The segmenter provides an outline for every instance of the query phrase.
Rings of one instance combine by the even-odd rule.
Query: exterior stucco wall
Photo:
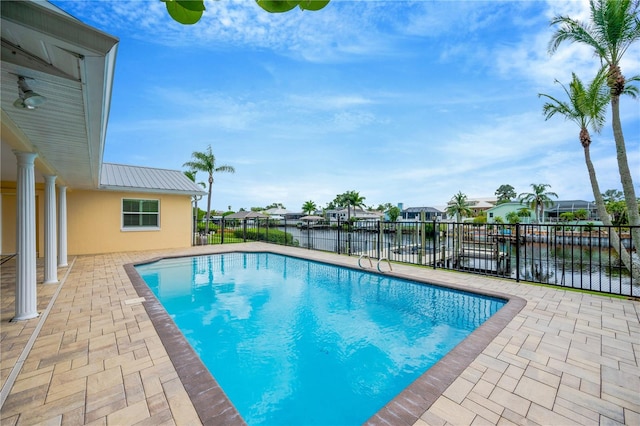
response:
[[[191,245],[191,201],[189,195],[175,195],[102,191],[80,191],[75,190],[67,192],[68,234],[68,255],[77,255],[187,247]],[[133,199],[159,199],[160,217],[160,230],[123,230],[121,226],[122,218],[122,198]]]
[[[528,207],[524,204],[512,202],[508,203],[504,203],[487,210],[487,223],[494,223],[496,217],[501,217],[504,223],[508,223],[506,216],[513,211],[517,213],[520,209]],[[521,218],[521,223],[530,223],[535,220],[535,212],[531,211],[531,218]]]
[[[16,233],[17,221],[17,209],[16,182],[7,181],[3,181],[0,186],[0,220],[1,224],[0,233],[0,251],[2,255],[14,254],[17,250],[17,237]],[[36,197],[35,201],[36,209],[36,249],[38,258],[44,256],[44,188],[43,184],[37,183],[35,193]]]

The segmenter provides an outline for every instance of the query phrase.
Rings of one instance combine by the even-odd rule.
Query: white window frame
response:
[[[160,208],[160,199],[152,198],[124,198],[124,196],[121,200],[121,231],[127,232],[148,231],[156,231],[160,230]],[[125,226],[124,219],[125,213],[132,214],[141,214],[156,215],[158,226]],[[151,201],[155,201],[157,204],[157,212],[124,212],[124,205],[125,201],[134,201],[138,202]]]

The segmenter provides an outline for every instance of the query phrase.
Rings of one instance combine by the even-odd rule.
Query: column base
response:
[[[40,313],[36,312],[37,313],[29,314],[25,314],[18,316],[15,317],[10,320],[10,322],[15,322],[19,321],[28,320],[36,318],[40,316]]]
[[[60,281],[56,279],[57,280],[51,280],[45,281],[42,283],[46,285],[51,284],[59,284],[60,282]]]

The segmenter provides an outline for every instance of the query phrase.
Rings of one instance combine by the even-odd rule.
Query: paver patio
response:
[[[0,378],[3,386],[0,422],[4,425],[66,424],[139,425],[216,423],[210,418],[200,417],[150,317],[123,266],[157,257],[221,252],[228,250],[269,251],[356,267],[358,258],[260,243],[249,243],[221,246],[200,246],[181,250],[120,253],[72,258],[68,267],[59,269],[59,285],[38,285],[38,307],[42,317],[17,323],[8,322],[14,314],[15,269],[10,261],[2,265],[0,352]],[[459,273],[394,264],[394,272],[428,281],[461,285],[471,289],[483,289],[521,297],[527,304],[413,424],[420,425],[521,424],[533,425],[606,424],[640,425],[640,302]],[[397,424],[407,424],[404,413],[397,412]],[[43,274],[41,264],[38,270],[40,282]]]

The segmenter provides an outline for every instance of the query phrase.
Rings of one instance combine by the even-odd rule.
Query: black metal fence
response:
[[[399,222],[357,221],[350,224],[345,222],[307,222],[264,219],[246,219],[242,220],[223,220],[210,222],[210,234],[196,233],[193,244],[214,244],[247,241],[259,241],[358,256],[361,267],[378,269],[383,272],[392,267],[391,261],[500,277],[516,280],[636,297],[640,297],[640,275],[637,268],[630,267],[631,262],[640,263],[637,251],[638,242],[632,242],[631,227],[610,227],[587,224],[485,224],[438,222]]]

